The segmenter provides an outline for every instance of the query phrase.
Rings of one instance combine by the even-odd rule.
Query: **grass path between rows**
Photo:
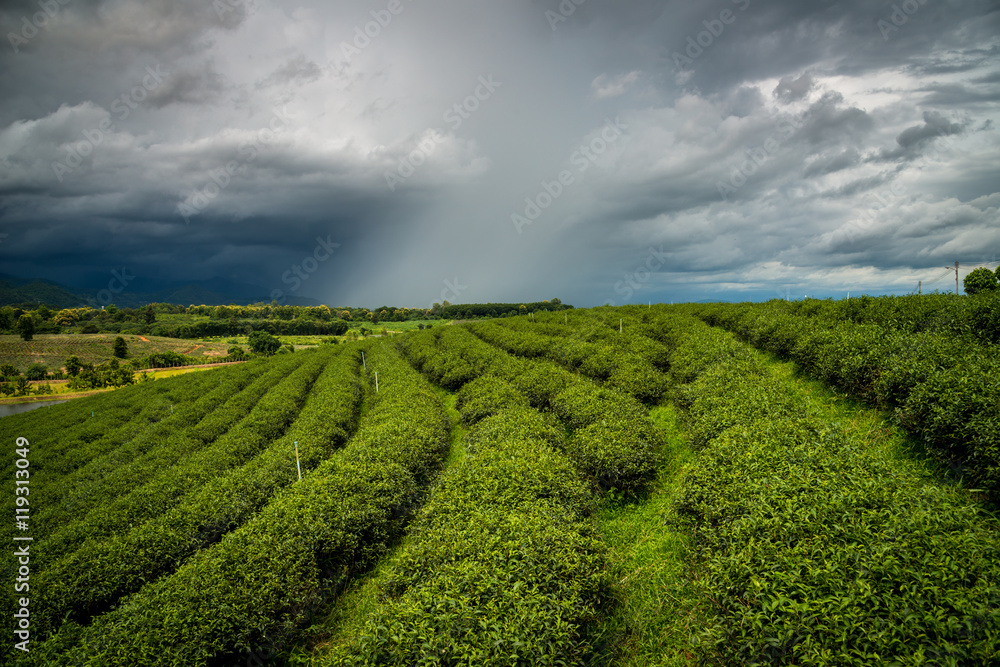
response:
[[[614,604],[598,631],[604,642],[602,654],[596,657],[599,663],[627,667],[677,666],[690,664],[689,643],[693,625],[697,623],[699,600],[692,586],[686,558],[686,536],[674,527],[672,519],[672,504],[681,486],[684,471],[694,459],[694,453],[679,421],[679,414],[671,404],[651,408],[650,415],[664,437],[663,462],[657,478],[643,498],[629,502],[609,494],[600,501],[595,517],[599,529],[609,549],[608,564]]]
[[[378,608],[381,576],[404,548],[408,535],[404,535],[398,544],[371,570],[355,578],[342,594],[331,600],[326,608],[317,611],[312,625],[302,631],[297,642],[276,660],[274,664],[291,666],[320,665],[330,645],[352,636],[363,627],[369,615]],[[452,426],[449,452],[445,460],[442,472],[462,460],[466,456],[465,439],[467,428],[461,423],[459,414],[455,406],[457,394],[448,392],[440,387],[433,386],[446,407]]]
[[[627,500],[610,493],[599,501],[593,518],[608,547],[608,572],[613,604],[595,631],[600,649],[592,664],[620,667],[676,667],[692,664],[691,637],[696,634],[706,601],[697,587],[697,567],[687,559],[687,534],[675,525],[672,505],[682,486],[685,472],[696,460],[679,412],[670,402],[650,408],[650,415],[664,435],[663,464],[655,481],[641,498]],[[800,372],[794,363],[784,361],[765,352],[755,351],[777,378],[789,384],[821,419],[839,424],[849,436],[863,446],[915,470],[926,479],[939,483],[956,483],[947,467],[934,462],[918,444],[907,438],[887,414],[834,391]],[[378,606],[382,573],[390,566],[406,541],[405,535],[389,556],[369,572],[357,578],[327,609],[318,613],[312,626],[302,634],[299,642],[274,663],[293,666],[322,664],[328,647],[354,634]],[[456,394],[436,387],[452,420],[451,446],[444,469],[461,461],[466,454],[464,443],[466,431],[455,408]]]
[[[664,433],[664,464],[646,498],[628,503],[612,496],[602,500],[595,518],[609,548],[609,567],[615,605],[598,632],[606,641],[597,663],[620,667],[691,665],[690,639],[697,629],[704,601],[696,588],[697,566],[687,561],[685,553],[687,535],[673,526],[672,504],[682,485],[685,472],[697,458],[686,436],[680,414],[672,404],[653,407],[649,413]],[[845,434],[865,449],[909,469],[930,483],[954,486],[960,484],[951,468],[934,460],[920,443],[912,440],[893,421],[893,416],[840,393],[803,373],[793,362],[784,361],[766,352],[753,351],[776,377],[791,387],[821,420],[838,424]]]
[[[848,395],[836,391],[819,380],[810,377],[793,362],[783,360],[773,354],[750,347],[754,354],[769,367],[770,371],[779,379],[788,384],[802,397],[817,416],[825,421],[838,424],[846,435],[865,449],[898,465],[907,467],[919,477],[934,484],[958,488],[962,482],[956,470],[935,459],[932,454],[923,444],[905,433],[895,422],[893,414],[876,408]],[[969,491],[970,498],[975,501],[984,501],[986,496]]]

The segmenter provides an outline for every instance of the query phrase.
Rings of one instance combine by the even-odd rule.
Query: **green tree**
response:
[[[280,341],[270,334],[264,331],[256,331],[248,338],[249,345],[252,352],[269,356],[273,355],[281,346]]]
[[[17,329],[22,339],[26,341],[32,340],[35,330],[35,325],[34,320],[29,314],[23,314],[18,318],[17,325]]]
[[[151,304],[145,307],[142,312],[143,319],[146,324],[151,324],[155,323],[156,319],[156,314],[154,309]]]
[[[113,356],[122,360],[128,356],[128,349],[127,344],[124,338],[120,336],[115,338],[113,346]]]
[[[996,291],[1000,288],[997,275],[992,271],[984,267],[973,270],[965,277],[963,284],[966,294],[970,295],[974,295],[981,292]]]
[[[0,376],[7,378],[13,378],[19,375],[19,371],[13,365],[9,364],[0,364]]]
[[[48,371],[46,366],[40,363],[34,363],[25,371],[25,377],[29,380],[33,381],[45,379],[48,374]]]
[[[67,374],[72,377],[76,377],[82,369],[83,367],[79,359],[76,355],[69,356],[65,362],[65,366]]]

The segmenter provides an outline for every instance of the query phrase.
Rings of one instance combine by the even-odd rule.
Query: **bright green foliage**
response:
[[[571,330],[550,325],[535,326],[527,321],[517,319],[473,324],[469,327],[478,337],[515,355],[527,358],[546,358],[624,392],[644,402],[656,402],[667,388],[667,379],[660,371],[666,361],[666,348],[643,335],[632,332],[621,334],[603,325],[587,330],[586,338],[598,338],[597,342],[589,342],[578,336],[569,337]]]
[[[30,455],[31,493],[38,511],[60,511],[56,499],[71,489],[66,476],[94,459],[116,452],[124,442],[154,434],[161,420],[169,419],[171,403],[193,400],[207,391],[208,373],[201,373],[188,379],[172,378],[47,408],[4,418],[4,425],[32,444]],[[3,496],[4,505],[10,516],[14,515],[15,495],[11,493]],[[0,529],[8,541],[15,531],[14,522],[6,522]],[[5,460],[8,477],[13,479],[14,456]],[[5,574],[13,571],[16,561],[9,559],[2,562]]]
[[[124,488],[90,511],[84,519],[69,524],[45,539],[39,546],[39,566],[77,550],[85,543],[98,544],[110,537],[122,534],[143,523],[168,511],[187,495],[232,469],[245,464],[279,438],[296,418],[313,384],[325,365],[326,357],[314,353],[260,400],[245,418],[210,445],[202,449],[179,464],[162,471],[145,484],[135,489]]]
[[[996,292],[1000,287],[997,275],[992,271],[984,267],[976,268],[964,277],[963,284],[964,291],[970,296],[985,292]]]
[[[540,439],[506,439],[490,422],[507,424],[516,432],[530,431],[536,425],[528,410],[503,411],[473,427],[469,436],[478,443],[474,453],[446,472],[422,510],[401,556],[392,563],[384,591],[388,599],[367,622],[362,635],[336,648],[323,663],[331,665],[414,664],[525,665],[578,664],[592,651],[585,635],[586,624],[599,610],[603,573],[603,551],[589,523],[583,520],[589,509],[589,491],[567,459]],[[490,435],[477,433],[483,427]]]
[[[699,648],[703,661],[726,664],[901,664],[991,664],[1000,656],[1000,546],[996,539],[998,526],[952,491],[923,480],[909,468],[874,456],[836,429],[810,418],[808,408],[749,355],[715,356],[721,334],[689,320],[666,336],[686,346],[689,360],[703,340],[704,371],[683,390],[690,427],[705,449],[686,479],[677,507],[692,529],[701,584],[714,610],[714,619],[698,634]]]
[[[528,407],[528,401],[507,382],[493,376],[483,376],[465,385],[458,393],[456,407],[462,415],[463,422],[471,425],[504,409],[514,407]]]
[[[439,382],[453,380],[458,384],[466,384],[467,378],[492,375],[505,380],[536,409],[552,410],[569,429],[581,429],[569,442],[568,451],[573,460],[601,491],[615,488],[627,493],[638,491],[652,478],[658,463],[659,441],[645,408],[633,398],[615,390],[604,388],[549,361],[530,361],[512,356],[481,340],[464,327],[451,327],[443,332],[426,332],[409,336],[403,347],[416,366]],[[491,323],[485,323],[492,329],[502,329]],[[489,381],[486,386],[500,386]]]
[[[248,343],[251,351],[257,354],[265,355],[269,356],[275,354],[281,346],[280,342],[276,337],[265,331],[259,330],[254,332],[249,336]]]
[[[346,449],[321,463],[300,481],[279,493],[258,515],[211,547],[200,551],[171,575],[148,585],[85,629],[68,625],[41,648],[42,659],[57,664],[125,664],[193,666],[212,664],[243,664],[259,655],[269,655],[320,604],[339,589],[351,575],[375,562],[398,536],[419,499],[421,490],[416,480],[427,476],[440,462],[447,444],[448,424],[439,398],[413,370],[389,348],[368,348],[368,365],[379,372],[380,390]]]
[[[997,336],[988,329],[971,329],[968,320],[985,322],[1000,313],[1000,296],[981,295],[973,299],[960,299],[958,303],[982,303],[954,313],[933,315],[916,297],[895,300],[851,299],[860,303],[854,306],[817,301],[797,303],[771,302],[764,304],[713,304],[690,309],[709,323],[725,327],[759,347],[790,357],[815,377],[835,387],[886,408],[895,409],[901,426],[933,447],[941,457],[966,467],[974,485],[988,489],[995,497],[1000,491],[1000,355],[994,346],[977,343]],[[927,301],[947,305],[955,303],[932,294]],[[837,319],[846,315],[863,324]],[[941,328],[940,334],[925,329]]]
[[[33,491],[40,508],[33,519],[39,534],[48,535],[69,522],[83,518],[94,506],[118,497],[148,481],[155,475],[213,441],[246,415],[265,393],[283,376],[292,369],[276,366],[260,375],[256,366],[219,378],[218,385],[194,400],[184,401],[168,409],[166,417],[115,448],[99,454],[69,474],[54,479],[42,478]]]
[[[274,494],[297,479],[294,442],[299,442],[299,460],[304,473],[310,471],[346,442],[353,427],[361,398],[361,388],[357,379],[360,356],[354,350],[331,361],[317,381],[301,413],[284,437],[246,465],[209,482],[186,498],[181,504],[122,535],[100,542],[92,541],[43,572],[40,582],[42,593],[35,611],[58,619],[68,612],[74,619],[84,619],[125,594],[137,590],[145,583],[174,569],[176,564],[196,550],[218,541],[224,533],[246,522],[270,500]]]
[[[594,480],[601,490],[615,488],[630,494],[641,489],[653,478],[659,461],[658,452],[660,444],[658,434],[644,409],[632,399],[616,391],[603,388],[598,390],[581,382],[561,392],[552,400],[553,412],[574,431],[569,444],[569,454],[579,468]]]
[[[544,413],[528,408],[514,408],[505,409],[476,423],[476,427],[467,434],[466,447],[469,452],[476,452],[482,446],[491,442],[499,441],[536,439],[544,441],[554,448],[562,451],[566,449],[566,439],[565,430],[551,413]]]

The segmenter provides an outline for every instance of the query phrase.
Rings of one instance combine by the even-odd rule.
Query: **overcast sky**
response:
[[[1000,241],[1000,0],[908,0],[894,3],[824,0],[605,1],[589,0],[375,0],[335,3],[318,0],[38,0],[0,3],[0,260],[2,273],[99,287],[118,269],[151,281],[231,280],[338,305],[423,307],[435,302],[561,300],[578,306],[713,299],[732,300],[913,291],[921,279],[927,288],[953,289],[946,265],[995,263]]]

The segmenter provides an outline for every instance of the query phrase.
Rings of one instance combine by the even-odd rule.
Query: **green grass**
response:
[[[376,332],[380,332],[383,327],[390,331],[402,332],[420,329],[418,325],[437,327],[451,324],[451,320],[413,320],[401,322],[392,322],[390,321],[380,322],[376,324],[366,321],[357,320],[348,322],[351,329],[359,329],[363,327]]]
[[[766,364],[775,377],[792,386],[821,420],[840,426],[848,437],[861,446],[898,466],[904,466],[922,479],[956,488],[961,487],[961,478],[953,469],[943,462],[934,458],[932,451],[921,442],[908,435],[896,424],[892,413],[880,410],[849,395],[841,393],[805,373],[795,362],[783,360],[770,353],[753,349],[753,353]],[[985,500],[985,496],[973,492],[974,500]]]
[[[678,421],[679,417],[672,405],[653,407],[650,414],[664,435],[664,462],[647,496],[637,501],[627,501],[611,496],[603,498],[596,513],[596,522],[609,549],[609,570],[614,605],[596,632],[604,641],[603,661],[624,667],[673,666],[689,664],[689,639],[698,622],[699,600],[690,584],[686,558],[686,536],[673,527],[672,504],[693,453]]]

